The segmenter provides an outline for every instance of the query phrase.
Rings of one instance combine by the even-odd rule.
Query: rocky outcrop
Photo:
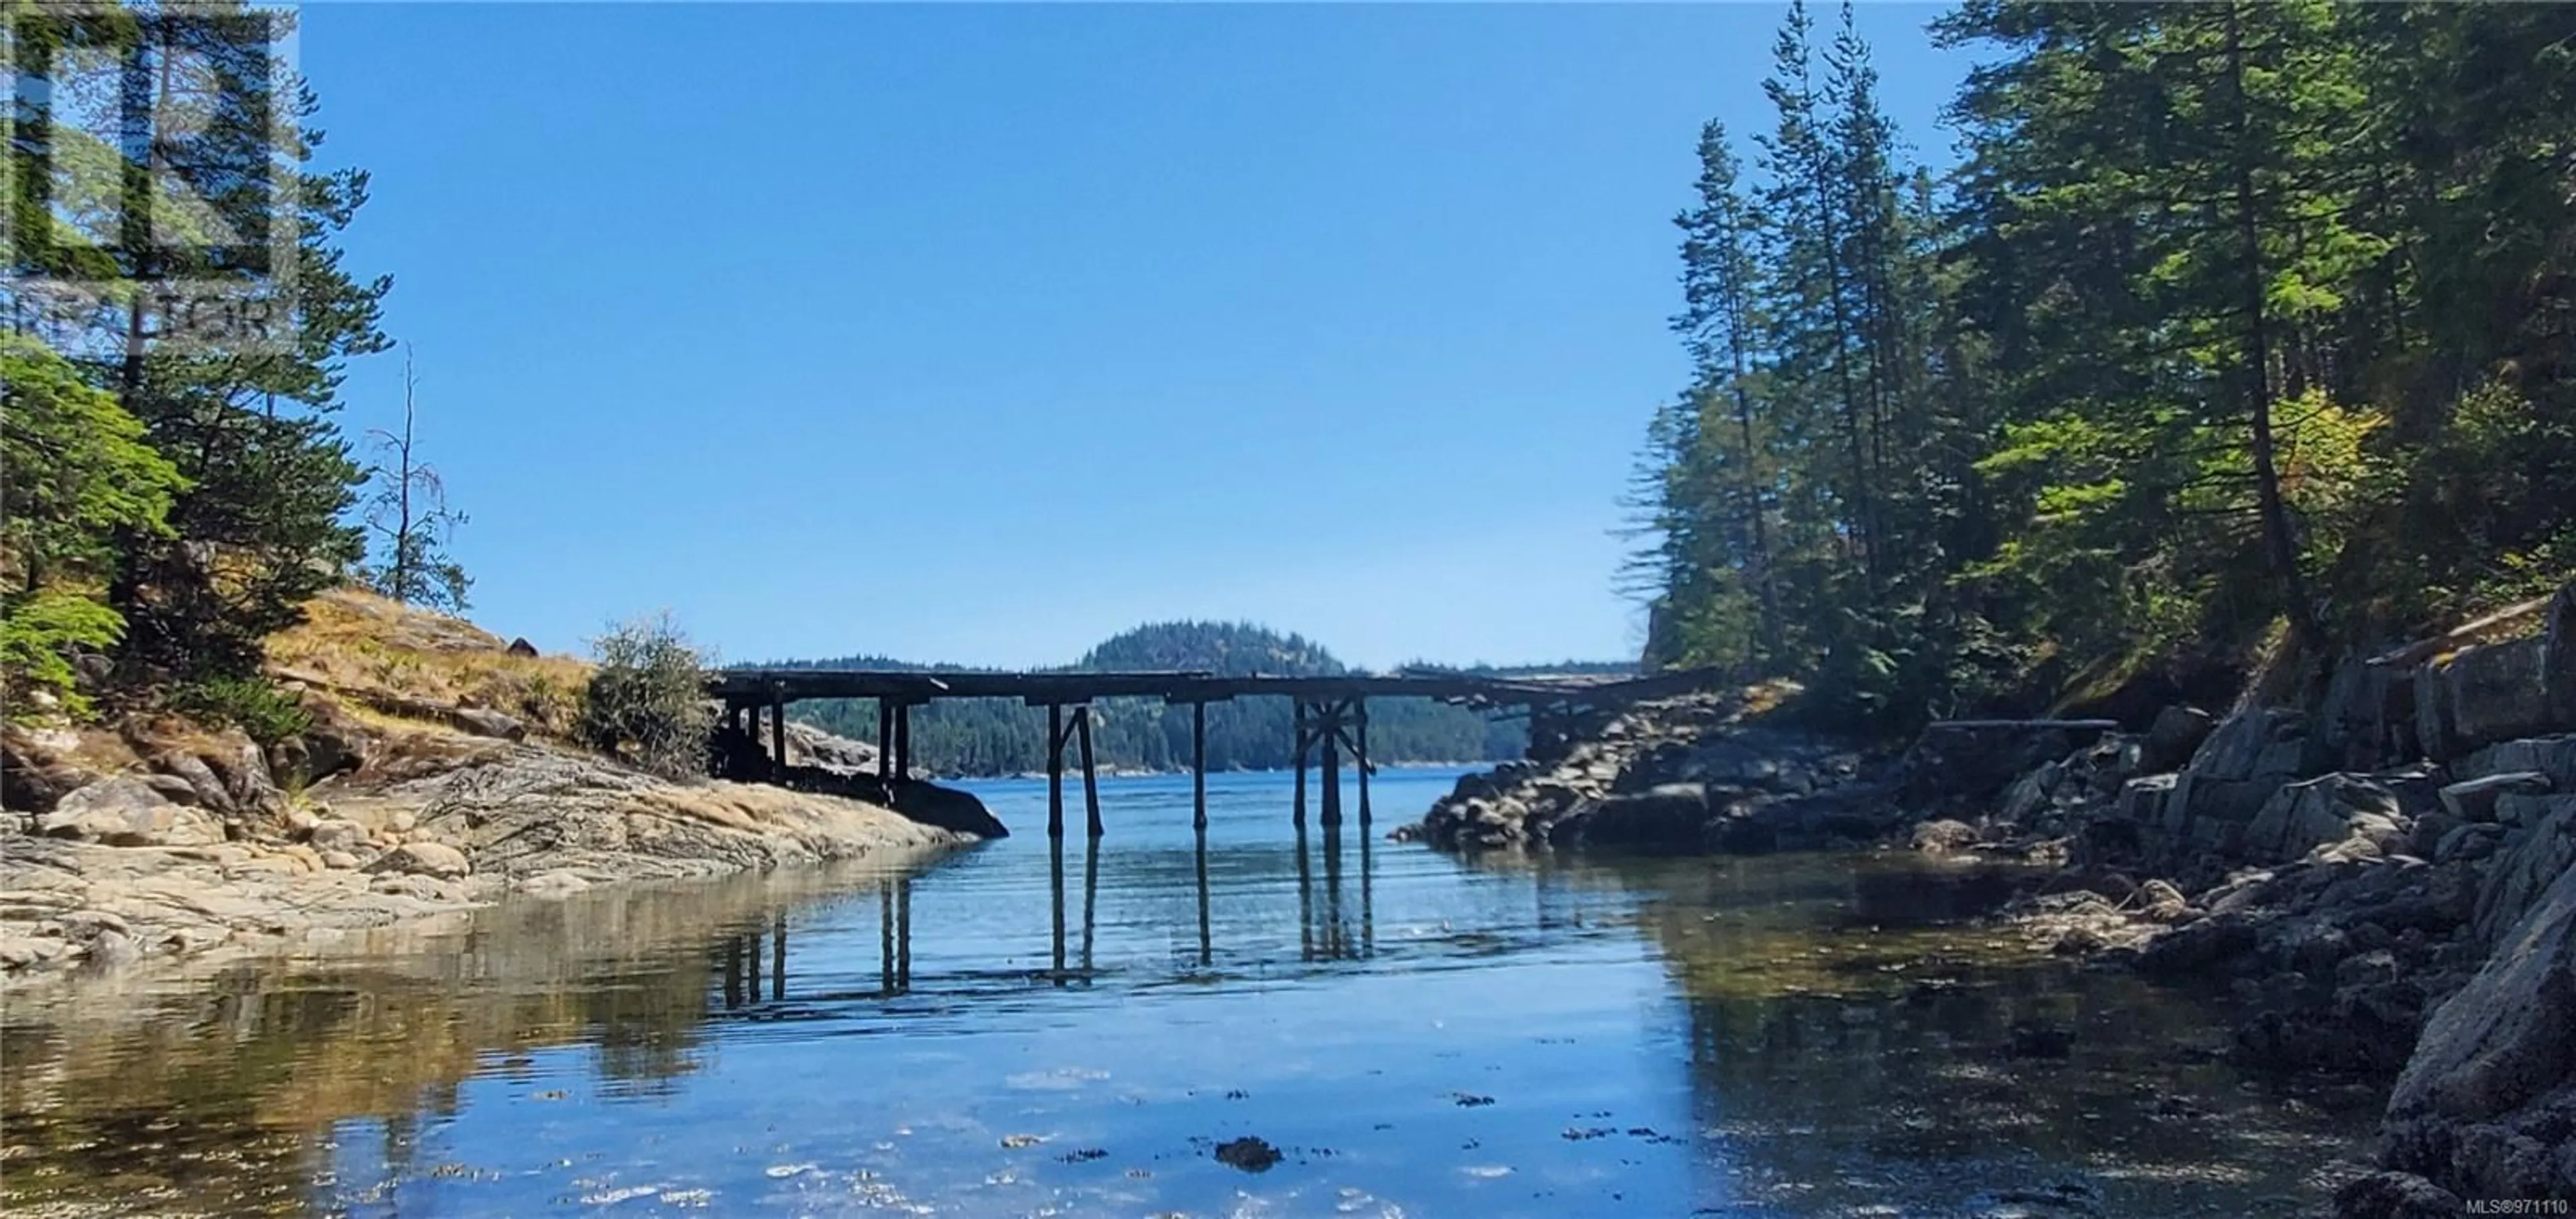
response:
[[[2391,1096],[2385,1167],[2420,1177],[2462,1198],[2576,1199],[2576,868],[2564,868],[2511,929],[2472,979],[2435,1011]],[[2347,1213],[2363,1213],[2365,1198],[2346,1202]]]
[[[264,753],[236,735],[153,741],[145,762],[53,795],[32,826],[42,837],[0,834],[0,967],[17,977],[281,943],[335,929],[376,926],[468,908],[515,888],[558,895],[610,880],[702,877],[900,849],[932,849],[1002,832],[973,796],[918,783],[902,785],[889,806],[766,785],[666,782],[599,759],[510,741],[497,724],[488,735],[428,729],[379,739],[343,715],[315,715],[313,731]],[[290,801],[269,771],[272,756],[321,776]],[[73,770],[39,738],[19,733],[19,753],[37,765]]]
[[[1420,822],[1396,833],[1451,848],[1482,849],[1536,846],[1682,849],[1745,853],[1866,843],[1899,830],[1906,819],[1884,783],[1865,773],[1860,752],[1841,742],[1765,727],[1745,719],[1739,697],[1708,695],[1643,704],[1612,718],[1574,740],[1551,762],[1522,761],[1464,777]]]

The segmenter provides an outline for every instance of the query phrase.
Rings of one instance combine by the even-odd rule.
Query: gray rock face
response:
[[[2304,757],[2308,718],[2300,711],[2278,708],[2259,708],[2232,715],[2218,724],[2191,757],[2188,773],[2203,780],[2280,782],[2299,776]]]
[[[2576,861],[2576,795],[2538,797],[2538,807],[2525,814],[2525,824],[2503,828],[2497,833],[2498,847],[2478,897],[2475,925],[2482,943],[2497,945]]]
[[[2366,777],[2339,773],[2281,787],[2256,815],[2243,834],[2241,848],[2247,858],[2266,862],[2296,860],[2316,849],[2360,839],[2369,844],[2371,854],[2394,853],[2404,847],[2406,827],[2395,796],[2384,787]]]
[[[2446,705],[2451,717],[2447,725],[2456,748],[2467,750],[2500,741],[2543,733],[2553,727],[2548,689],[2543,679],[2543,638],[2534,637],[2462,649],[2447,661],[2433,666],[2446,686]]]
[[[223,842],[226,838],[220,822],[203,811],[174,803],[138,776],[119,775],[82,787],[62,797],[52,811],[38,818],[37,831],[44,835],[115,846],[204,846]]]
[[[2426,1176],[2466,1197],[2547,1197],[2576,1184],[2557,1172],[2558,1151],[2576,1122],[2576,869],[2563,868],[2466,986],[2435,1010],[2393,1092],[2388,1109],[2391,1134],[2390,1167]]]

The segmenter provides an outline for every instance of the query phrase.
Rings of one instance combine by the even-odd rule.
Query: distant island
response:
[[[1228,675],[1332,676],[1355,671],[1315,641],[1248,623],[1173,621],[1140,625],[1096,645],[1066,670],[1196,670]],[[1005,700],[947,700],[914,708],[912,726],[915,764],[935,773],[987,776],[1029,773],[1045,767],[1045,712]],[[1424,698],[1372,700],[1368,705],[1371,752],[1379,764],[1480,762],[1520,756],[1527,744],[1527,724]],[[1110,699],[1095,705],[1095,749],[1103,768],[1165,772],[1185,768],[1189,760],[1191,711],[1149,699]],[[1285,698],[1255,697],[1208,705],[1207,762],[1212,769],[1279,769],[1291,763],[1293,709]],[[812,700],[794,705],[788,717],[838,735],[871,742],[877,729],[875,701]],[[971,667],[864,655],[764,662],[756,667],[971,671]],[[1629,672],[1634,663],[1597,661],[1508,667],[1407,665],[1400,668],[1502,675]]]

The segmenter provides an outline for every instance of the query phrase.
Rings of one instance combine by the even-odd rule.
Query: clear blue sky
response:
[[[424,445],[471,521],[456,540],[483,624],[572,651],[609,619],[665,607],[730,661],[864,652],[992,664],[1059,663],[1139,620],[1244,618],[1311,635],[1358,664],[1631,655],[1643,615],[1613,591],[1621,490],[1648,411],[1685,380],[1664,320],[1676,305],[1673,213],[1686,201],[1698,124],[1718,116],[1746,136],[1770,124],[1759,86],[1780,7],[848,6],[307,6],[300,65],[321,96],[325,163],[370,169],[374,199],[345,241],[354,270],[394,274],[388,329],[417,346]],[[1965,64],[1922,36],[1932,6],[1866,6],[1889,109],[1925,153],[1947,151],[1933,120]],[[354,368],[344,422],[356,433],[399,415],[399,359]]]

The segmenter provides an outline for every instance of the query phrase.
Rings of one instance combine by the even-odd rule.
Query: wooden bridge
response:
[[[1205,705],[1247,696],[1283,696],[1294,700],[1295,818],[1305,823],[1307,760],[1317,757],[1321,790],[1321,818],[1328,828],[1341,823],[1340,766],[1345,749],[1357,768],[1362,829],[1370,824],[1367,698],[1419,697],[1472,707],[1524,710],[1531,718],[1532,752],[1562,737],[1571,718],[1589,711],[1714,687],[1720,674],[1704,669],[1646,676],[1493,677],[1440,671],[1320,676],[1226,675],[1187,671],[1030,672],[747,668],[721,671],[708,679],[708,693],[725,704],[727,726],[756,742],[761,734],[761,711],[767,708],[770,757],[782,770],[786,764],[785,711],[789,703],[810,699],[868,699],[876,702],[879,772],[891,783],[911,778],[910,709],[943,698],[1015,698],[1048,711],[1049,834],[1063,836],[1065,749],[1074,747],[1082,774],[1089,835],[1103,834],[1091,733],[1093,701],[1117,697],[1154,698],[1191,706],[1195,828],[1206,827]]]

